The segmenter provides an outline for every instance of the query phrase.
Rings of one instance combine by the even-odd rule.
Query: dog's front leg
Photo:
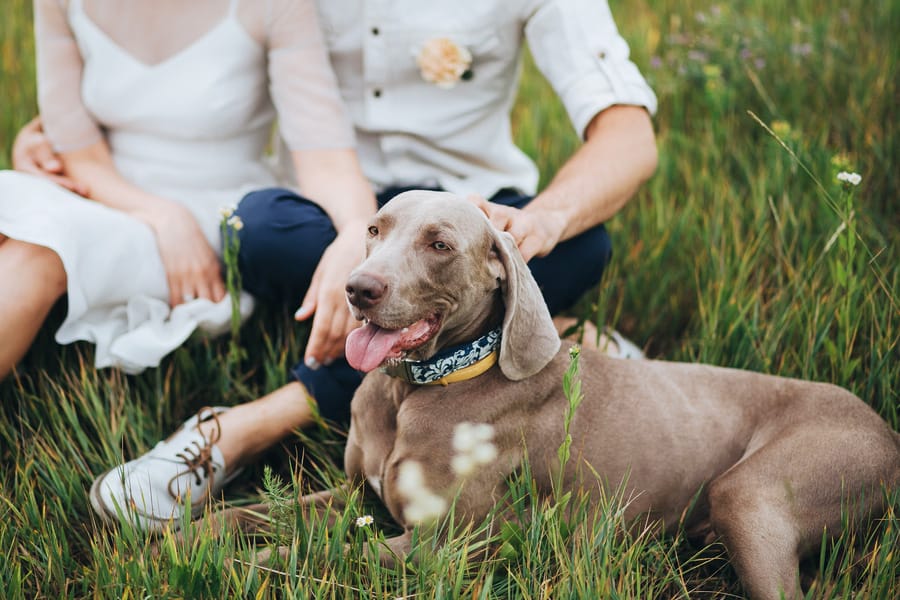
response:
[[[277,535],[279,528],[290,527],[293,520],[282,516],[272,514],[272,507],[267,504],[256,504],[248,507],[236,507],[214,513],[205,518],[216,532],[229,531],[239,535]],[[332,527],[341,517],[345,507],[350,484],[345,484],[338,487],[308,494],[298,498],[292,507],[303,512],[303,521],[308,525],[314,523],[320,524],[324,523],[326,527]],[[258,566],[269,567],[287,559],[292,551],[289,545],[271,545],[253,554],[253,563]]]
[[[397,564],[405,561],[412,551],[412,530],[407,530],[403,534],[385,539],[382,547],[377,548],[375,557],[372,555],[371,550],[367,552],[370,559],[378,561],[383,567],[390,568],[394,568]]]

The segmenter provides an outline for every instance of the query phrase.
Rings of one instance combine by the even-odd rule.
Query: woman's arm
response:
[[[174,201],[150,194],[125,180],[116,169],[105,142],[100,141],[81,149],[60,154],[65,173],[91,190],[91,199],[128,214],[149,226],[153,231],[168,280],[170,305],[174,306],[192,298],[205,298],[215,301],[221,300],[225,294],[217,256],[205,238],[195,218],[186,207]]]
[[[64,171],[63,164],[54,150],[43,130],[40,116],[36,116],[24,126],[17,134],[12,147],[12,160],[13,168],[18,171],[45,178],[75,193],[85,197],[89,196],[89,191],[84,185],[68,176]]]
[[[174,306],[189,296],[219,300],[225,295],[217,259],[189,211],[175,202],[148,194],[127,181],[117,172],[100,128],[82,102],[81,85],[84,62],[66,16],[64,3],[59,0],[35,0],[35,37],[37,54],[38,94],[43,128],[62,162],[62,172],[89,191],[92,199],[129,214],[150,226],[154,232],[169,284],[169,303]]]

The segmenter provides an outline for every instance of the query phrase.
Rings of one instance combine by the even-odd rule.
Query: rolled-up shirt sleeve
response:
[[[355,136],[348,114],[342,101],[336,79],[330,64],[315,5],[314,0],[274,0],[270,2],[267,26],[271,95],[277,111],[282,136],[290,150],[355,148]]]
[[[44,130],[56,151],[65,152],[83,148],[102,139],[102,130],[87,110],[82,100],[81,85],[83,62],[78,46],[67,21],[64,3],[60,0],[35,0],[34,9],[38,102]]]
[[[657,109],[657,98],[635,64],[630,60],[628,44],[619,33],[606,0],[543,0],[535,3],[525,25],[525,32],[535,63],[551,84],[562,101],[577,132],[583,138],[587,126],[596,114],[613,105],[630,105],[643,106],[653,115]]]

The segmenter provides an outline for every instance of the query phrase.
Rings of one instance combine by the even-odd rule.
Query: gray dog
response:
[[[456,519],[482,521],[505,492],[509,474],[521,467],[526,453],[540,493],[549,495],[560,474],[557,450],[564,441],[564,418],[568,405],[560,384],[570,361],[567,343],[561,343],[537,286],[509,235],[497,232],[475,206],[450,194],[416,191],[397,196],[377,214],[370,225],[367,258],[352,274],[346,289],[352,312],[365,324],[347,339],[347,358],[354,367],[368,372],[354,398],[344,466],[351,481],[366,480],[406,532],[387,541],[391,551],[401,557],[409,553],[413,523],[441,515],[455,498]],[[798,558],[818,548],[824,531],[840,532],[842,506],[863,518],[882,511],[882,485],[890,489],[900,484],[900,438],[871,408],[848,391],[835,386],[698,364],[619,360],[585,350],[580,359],[584,398],[571,423],[572,457],[562,475],[563,485],[596,493],[625,483],[628,519],[646,514],[668,527],[677,526],[687,506],[695,502],[689,526],[723,542],[748,596],[764,599],[799,595]],[[328,494],[311,496],[309,502],[328,502]]]

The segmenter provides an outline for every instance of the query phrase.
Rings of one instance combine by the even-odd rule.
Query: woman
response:
[[[142,0],[125,4],[109,0],[35,0],[39,104],[45,131],[59,154],[65,171],[89,199],[43,178],[12,172],[0,172],[0,273],[6,290],[0,299],[0,379],[8,374],[27,350],[55,301],[67,293],[68,314],[56,334],[57,342],[90,341],[96,345],[95,364],[136,372],[155,365],[199,327],[213,332],[227,326],[231,313],[218,261],[220,208],[237,204],[250,189],[288,183],[277,176],[265,157],[277,111],[282,135],[290,152],[300,192],[317,200],[338,232],[333,247],[316,269],[322,290],[338,287],[319,302],[339,305],[345,276],[362,255],[362,229],[376,204],[353,151],[354,139],[329,65],[312,0],[205,0],[201,2]],[[349,315],[331,327],[340,333],[352,326]],[[242,297],[242,313],[250,310],[250,296]]]

